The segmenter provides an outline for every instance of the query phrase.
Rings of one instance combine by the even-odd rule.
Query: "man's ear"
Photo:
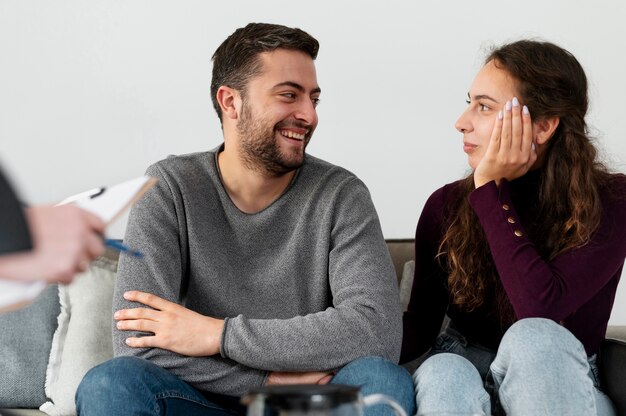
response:
[[[237,90],[231,88],[226,86],[220,86],[216,94],[217,100],[220,106],[222,113],[223,117],[229,118],[234,120],[238,118],[239,111],[241,107],[241,99],[239,94]]]
[[[548,117],[534,123],[535,138],[535,142],[539,145],[545,144],[554,134],[560,122],[560,117]]]

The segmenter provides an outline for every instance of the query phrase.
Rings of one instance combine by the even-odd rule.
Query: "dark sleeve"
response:
[[[499,189],[493,181],[478,188],[470,194],[470,203],[475,211],[485,232],[499,276],[518,319],[530,317],[541,317],[558,321],[565,319],[585,303],[607,284],[623,265],[626,252],[626,203],[622,200],[613,200],[603,204],[604,213],[601,223],[589,242],[582,246],[568,251],[549,261],[543,260],[528,237],[511,200],[508,181],[503,180]]]
[[[438,248],[442,237],[444,198],[444,187],[431,195],[425,205],[417,225],[415,241],[415,272],[409,305],[403,317],[403,339],[400,363],[410,361],[422,355],[432,346],[439,333],[448,305],[449,297],[445,282],[448,276],[440,265],[437,258]]]
[[[31,239],[23,209],[7,179],[0,170],[0,255],[20,251],[28,250],[32,248]]]

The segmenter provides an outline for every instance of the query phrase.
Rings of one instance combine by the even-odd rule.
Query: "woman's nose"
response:
[[[457,120],[455,124],[455,127],[459,132],[464,133],[471,131],[472,126],[467,113],[469,111],[465,110],[460,116]]]

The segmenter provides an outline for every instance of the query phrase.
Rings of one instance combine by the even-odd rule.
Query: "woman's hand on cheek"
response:
[[[486,152],[476,168],[474,175],[475,188],[477,188],[493,180],[499,185],[501,178],[512,180],[524,175],[537,160],[537,154],[533,143],[531,115],[525,105],[522,109],[516,97],[511,101],[507,101],[504,109],[498,114]]]

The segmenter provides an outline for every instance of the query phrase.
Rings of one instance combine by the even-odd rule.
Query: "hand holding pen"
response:
[[[93,259],[101,255],[104,251],[104,244],[101,236],[106,226],[99,217],[76,206],[37,206],[24,209],[32,238],[33,248],[29,251],[1,256],[0,261],[0,275],[5,278],[28,281],[35,280],[41,280],[49,282],[69,283],[75,274],[86,270]]]
[[[92,200],[99,197],[104,194],[107,189],[106,187],[97,187],[70,197],[65,199],[58,205],[63,205],[75,203],[76,201]],[[118,240],[103,238],[104,244],[108,247],[123,253],[128,254],[134,257],[140,258],[144,257],[142,253],[129,247]]]
[[[133,249],[124,244],[120,241],[112,239],[105,239],[104,241],[106,246],[113,249],[118,250],[122,254],[127,254],[137,258],[143,258],[143,254],[139,251]]]

